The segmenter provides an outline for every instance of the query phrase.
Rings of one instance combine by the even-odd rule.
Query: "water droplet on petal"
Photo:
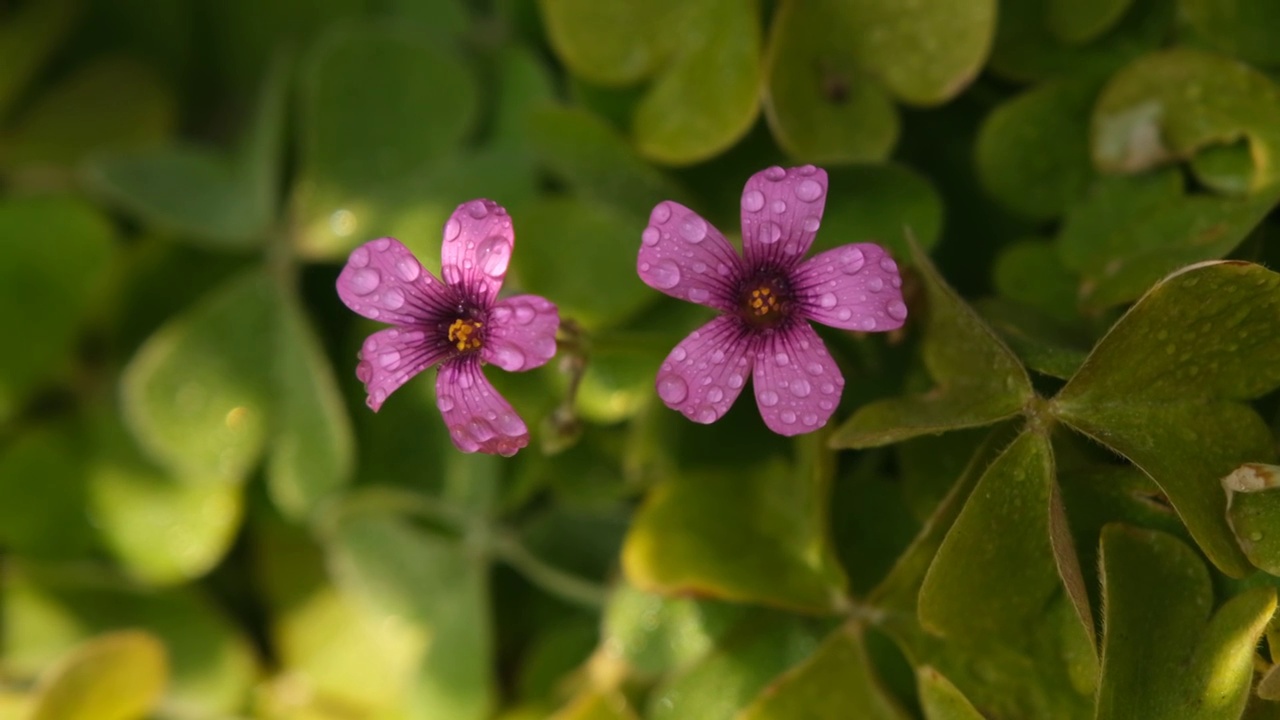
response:
[[[776,405],[779,400],[777,393],[771,390],[765,390],[759,394],[759,404],[765,407],[771,407]]]
[[[533,308],[524,304],[516,305],[514,312],[516,322],[522,325],[526,325],[534,320],[536,313]]]
[[[451,218],[446,224],[444,228],[444,241],[449,242],[456,240],[460,236],[461,230],[461,223],[455,218]]]
[[[812,202],[818,199],[822,194],[822,186],[817,182],[810,179],[805,179],[796,187],[795,192],[796,197],[805,202]]]
[[[823,374],[824,370],[823,366],[817,362],[811,362],[806,365],[806,370],[812,375],[817,376]]]
[[[476,257],[480,270],[490,277],[501,278],[505,275],[510,261],[512,247],[505,237],[499,236],[491,236],[480,242],[475,251]]]
[[[861,326],[864,331],[875,331],[877,323],[873,317],[865,317],[861,322]]]
[[[706,272],[708,268],[706,264],[701,262],[695,262],[692,267],[695,272],[701,274]]]
[[[684,220],[679,229],[680,236],[690,243],[699,243],[707,236],[707,223],[701,218],[695,215],[691,215]]]
[[[689,290],[688,294],[689,300],[698,303],[703,303],[707,301],[710,295],[709,291],[701,287],[694,287]]]
[[[735,389],[741,388],[745,381],[743,376],[735,373],[730,375],[727,381],[730,388]]]
[[[455,403],[452,397],[447,395],[440,395],[437,399],[437,406],[441,412],[449,412],[454,408]]]
[[[677,345],[672,351],[670,355],[670,359],[675,362],[681,362],[685,360],[687,356],[687,353],[685,349],[682,345]]]
[[[880,292],[883,288],[884,284],[880,277],[872,277],[866,284],[866,289],[872,292]]]
[[[399,351],[393,348],[390,348],[381,353],[378,357],[378,361],[380,366],[385,369],[391,369],[399,363],[401,359],[401,355]]]
[[[642,233],[642,243],[647,246],[654,246],[659,242],[661,234],[657,228],[651,227],[647,227]]]
[[[841,307],[837,312],[837,318],[841,321],[848,321],[852,315],[852,311],[846,307]]]
[[[779,366],[785,366],[789,364],[789,356],[784,352],[778,352],[774,357],[775,362]]]
[[[790,390],[794,396],[801,398],[807,397],[811,391],[811,386],[809,382],[803,378],[798,378],[793,381],[790,386]]]
[[[680,269],[675,262],[669,259],[665,259],[655,264],[651,270],[648,278],[653,285],[661,289],[670,289],[676,286],[680,283],[681,277]]]
[[[778,181],[786,177],[786,171],[782,168],[778,166],[772,166],[764,171],[764,177],[769,180]]]
[[[899,271],[896,263],[891,257],[885,257],[880,260],[880,267],[887,272],[896,273]]]
[[[389,288],[381,297],[381,302],[387,309],[394,310],[401,308],[405,303],[405,294],[398,288]]]
[[[825,309],[829,309],[833,307],[837,304],[837,299],[835,295],[831,293],[825,293],[819,297],[818,302],[820,306]]]
[[[806,413],[802,418],[805,425],[811,427],[817,425],[817,415],[813,413]]]
[[[357,268],[364,267],[368,265],[370,257],[368,249],[362,245],[351,252],[347,263],[352,267]]]
[[[493,352],[491,362],[505,370],[510,371],[516,371],[523,367],[526,361],[525,354],[516,347],[504,343],[496,346]]]
[[[708,390],[707,397],[710,402],[717,403],[723,399],[724,393],[720,387],[713,387]]]
[[[731,274],[731,269],[727,264],[723,263],[719,263],[717,266],[717,272],[722,276],[726,277]]]
[[[850,247],[840,254],[839,261],[843,272],[850,275],[855,274],[861,270],[865,263],[865,257],[862,251],[854,247]]]
[[[797,418],[795,413],[789,410],[780,413],[780,418],[783,423],[789,425],[794,424]]]
[[[775,199],[770,206],[773,213],[778,214],[782,214],[786,212],[787,208],[786,202],[780,199]]]
[[[411,257],[403,257],[396,261],[395,265],[397,272],[402,279],[407,282],[413,282],[418,279],[421,273],[421,266],[415,258]]]
[[[664,201],[655,207],[651,217],[652,222],[660,224],[666,222],[670,219],[671,213],[671,209],[669,203]]]
[[[679,404],[687,398],[688,394],[688,386],[684,379],[677,375],[672,374],[664,376],[658,380],[657,387],[658,394],[663,401],[669,405]]]
[[[771,244],[776,243],[782,236],[782,229],[778,224],[771,222],[764,222],[760,228],[759,239],[762,243]]]
[[[711,358],[712,362],[717,364],[722,362],[724,360],[725,354],[722,350],[718,349],[713,352]]]
[[[765,201],[763,193],[755,189],[745,192],[742,198],[742,209],[748,212],[757,212],[763,208]]]
[[[908,310],[904,303],[900,301],[895,301],[890,303],[886,309],[887,313],[893,318],[900,321],[906,319],[908,312]]]
[[[467,208],[470,215],[477,220],[485,218],[489,213],[489,209],[484,201],[480,200],[475,200],[467,204]]]
[[[391,243],[390,238],[379,238],[371,242],[371,244],[377,252],[384,252],[389,248]]]
[[[820,219],[816,216],[808,216],[803,222],[802,226],[805,232],[814,233],[820,228]]]
[[[366,295],[377,289],[381,281],[381,277],[378,271],[372,268],[362,268],[353,273],[351,277],[351,287],[353,291],[360,295]]]

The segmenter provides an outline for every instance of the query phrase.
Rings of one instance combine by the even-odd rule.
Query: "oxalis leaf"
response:
[[[1280,511],[1280,466],[1246,463],[1223,478],[1221,483],[1226,495],[1228,521],[1242,550],[1254,565],[1273,575],[1280,575]]]
[[[809,461],[794,469],[779,460],[745,471],[688,472],[656,484],[634,519],[623,550],[622,565],[630,582],[642,589],[667,593],[686,593],[738,601],[754,602],[811,613],[831,613],[843,605],[846,580],[830,545],[827,529],[827,497],[831,468],[810,439]]]
[[[1120,319],[1094,349],[1082,367],[1050,404],[1051,411],[1064,422],[1127,457],[1161,487],[1206,555],[1224,572],[1239,577],[1251,569],[1226,521],[1226,502],[1217,480],[1245,461],[1268,461],[1275,454],[1271,434],[1262,419],[1243,402],[1280,387],[1280,275],[1252,263],[1229,261],[1192,265],[1157,284]]]
[[[1029,377],[1019,361],[990,328],[943,280],[927,256],[913,242],[912,257],[922,279],[929,303],[923,350],[925,365],[938,386],[925,395],[876,401],[861,408],[832,435],[831,446],[845,448],[863,448],[889,444],[920,435],[989,424],[1017,414],[1034,396]]]
[[[66,656],[43,677],[30,716],[31,720],[129,720],[149,714],[160,699],[168,680],[166,650],[159,639],[146,631],[128,630],[105,634],[83,643]]]
[[[1102,672],[1096,719],[1209,720],[1240,717],[1248,698],[1256,644],[1277,605],[1273,587],[1256,587],[1233,597],[1212,613],[1213,591],[1207,570],[1193,551],[1178,539],[1162,532],[1112,524],[1102,530],[1101,557],[1105,611]]]
[[[652,79],[636,107],[632,120],[633,141],[642,155],[658,162],[674,165],[688,165],[719,154],[745,135],[758,116],[761,78],[761,24],[758,0],[693,0],[688,2],[600,3],[589,0],[542,0],[540,6],[553,48],[573,73],[598,84],[619,85]]]

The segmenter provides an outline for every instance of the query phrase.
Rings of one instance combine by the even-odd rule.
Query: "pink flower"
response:
[[[681,341],[666,358],[657,375],[656,388],[664,403],[698,423],[712,423],[728,410],[752,375],[756,400],[766,425],[777,434],[794,435],[818,429],[828,421],[840,399],[844,379],[809,321],[853,331],[887,331],[901,327],[907,315],[897,265],[883,248],[873,243],[849,244],[803,260],[821,223],[828,183],[825,171],[811,166],[787,169],[773,166],[749,178],[740,201],[744,257],[740,257],[720,232],[691,210],[668,200],[654,207],[638,255],[638,274],[646,284],[669,295],[713,308],[722,314]]]
[[[444,227],[441,282],[424,269],[409,250],[394,238],[379,238],[354,249],[338,278],[336,287],[341,300],[356,313],[394,326],[370,335],[363,344],[356,373],[368,392],[367,404],[376,412],[391,393],[428,366],[440,365],[436,385],[437,402],[455,445],[464,452],[485,452],[509,456],[528,444],[529,434],[524,421],[486,379],[481,369],[486,362],[510,371],[525,371],[545,364],[555,353],[559,318],[556,306],[540,296],[520,295],[494,302],[505,276],[514,245],[513,225],[504,208],[490,200],[478,199],[459,205]]]

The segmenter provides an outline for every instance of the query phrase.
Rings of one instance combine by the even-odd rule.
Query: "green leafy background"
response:
[[[1280,585],[1280,273],[1280,14],[1274,0],[22,0],[0,3],[0,685],[0,720],[779,720],[1280,719],[1280,625],[1272,624]],[[634,273],[640,231],[655,202],[678,199],[737,239],[740,189],[750,174],[775,163],[826,167],[831,189],[816,250],[872,240],[888,247],[903,267],[909,323],[887,336],[821,330],[849,385],[829,427],[791,440],[768,433],[748,396],[714,426],[693,425],[658,402],[652,382],[664,355],[709,314],[646,289]],[[372,237],[396,235],[437,272],[442,223],[460,201],[488,196],[509,209],[520,239],[506,287],[551,296],[565,317],[557,360],[530,374],[490,374],[533,428],[533,443],[513,459],[458,454],[443,431],[428,371],[371,414],[353,370],[361,339],[375,328],[340,305],[332,284],[349,250]]]

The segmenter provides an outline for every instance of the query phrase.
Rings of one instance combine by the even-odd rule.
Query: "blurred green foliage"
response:
[[[14,0],[0,3],[0,578],[0,720],[411,720],[1223,719],[1280,718],[1280,626],[1273,622],[1280,565],[1280,492],[1274,477],[1280,416],[1280,263],[1280,4],[1267,0],[272,0]],[[771,435],[746,401],[713,426],[692,425],[656,400],[653,377],[666,352],[707,314],[648,290],[633,273],[640,230],[656,201],[684,202],[733,235],[745,178],[772,163],[825,166],[831,189],[817,251],[860,240],[884,243],[904,266],[910,323],[886,338],[823,330],[849,385],[831,427],[793,440]],[[493,378],[534,429],[534,443],[512,460],[459,454],[448,444],[427,377],[408,382],[376,416],[364,406],[354,355],[372,325],[344,310],[332,288],[341,261],[362,241],[394,234],[436,273],[442,224],[456,204],[486,196],[509,208],[520,240],[507,287],[550,296],[568,319],[557,360],[534,372]]]

